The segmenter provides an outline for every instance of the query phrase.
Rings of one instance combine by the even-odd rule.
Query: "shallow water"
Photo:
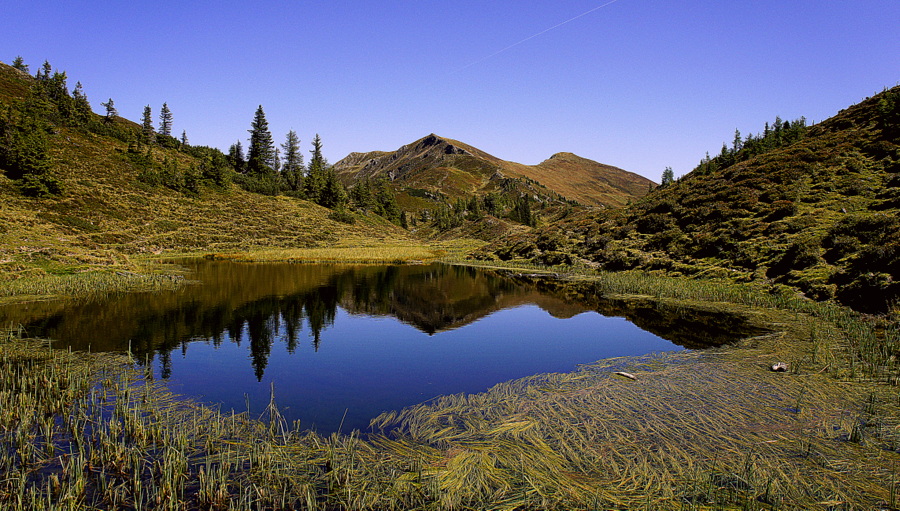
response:
[[[382,412],[409,406],[443,394],[484,391],[498,382],[544,372],[570,371],[601,358],[682,349],[664,336],[691,347],[710,342],[724,342],[727,338],[708,339],[710,327],[695,328],[699,318],[651,304],[619,303],[596,299],[573,301],[568,295],[526,279],[514,280],[496,272],[449,265],[381,266],[254,264],[196,260],[184,262],[199,283],[174,292],[127,294],[89,302],[41,302],[0,309],[0,322],[25,324],[28,335],[56,338],[61,346],[97,350],[131,350],[157,377],[167,380],[172,390],[222,407],[259,414],[269,401],[270,388],[274,385],[276,401],[288,419],[323,433],[367,428],[369,419]]]

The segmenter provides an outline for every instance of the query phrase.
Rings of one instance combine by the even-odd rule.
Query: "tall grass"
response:
[[[30,276],[0,283],[0,297],[16,297],[14,298],[63,296],[70,297],[84,297],[94,295],[104,295],[121,292],[169,290],[180,286],[183,282],[183,277],[176,275],[168,275],[149,273],[136,273],[124,271],[89,271],[68,275],[52,275]]]
[[[321,436],[284,423],[274,396],[262,417],[211,408],[177,396],[131,364],[128,355],[80,354],[52,349],[47,342],[21,339],[21,332],[11,328],[0,335],[0,508],[5,509],[737,509],[865,509],[894,506],[898,489],[895,468],[900,460],[900,401],[896,398],[898,327],[829,305],[810,302],[793,295],[746,286],[624,273],[576,279],[575,284],[594,294],[642,294],[691,306],[700,303],[737,304],[782,329],[726,349],[605,360],[566,374],[545,374],[500,384],[481,394],[448,396],[372,419],[370,433]],[[777,374],[766,369],[773,360],[789,360],[791,372]],[[617,377],[615,371],[631,372],[636,380]]]

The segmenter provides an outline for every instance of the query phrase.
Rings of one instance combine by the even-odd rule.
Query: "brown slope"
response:
[[[451,196],[469,195],[493,190],[499,180],[506,178],[524,178],[535,182],[551,192],[587,205],[617,207],[645,194],[655,184],[639,175],[568,153],[559,153],[538,165],[531,166],[503,160],[470,145],[451,139],[431,134],[391,152],[376,151],[365,153],[352,153],[335,164],[334,168],[346,183],[352,183],[360,179],[384,176],[410,186]]]

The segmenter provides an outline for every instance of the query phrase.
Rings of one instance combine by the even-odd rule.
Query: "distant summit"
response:
[[[568,153],[557,153],[538,165],[531,166],[503,160],[470,145],[432,133],[422,138],[392,151],[355,152],[334,164],[334,169],[345,183],[350,184],[366,178],[373,179],[383,176],[401,187],[410,187],[431,194],[441,194],[451,198],[483,194],[504,186],[504,180],[517,180],[534,185],[538,194],[542,192],[590,206],[620,207],[630,200],[644,196],[654,185],[652,181],[633,173]]]

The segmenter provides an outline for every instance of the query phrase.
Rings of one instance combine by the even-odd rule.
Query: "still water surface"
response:
[[[537,373],[575,370],[577,365],[609,357],[682,349],[675,343],[635,326],[634,321],[692,348],[700,333],[687,322],[686,333],[658,325],[674,322],[654,306],[614,306],[609,303],[577,303],[532,282],[517,281],[494,272],[448,265],[386,266],[255,264],[194,260],[183,263],[199,283],[174,292],[121,295],[87,303],[48,302],[0,309],[0,322],[25,324],[29,334],[52,338],[75,349],[122,350],[129,348],[176,392],[231,409],[259,414],[269,401],[270,385],[274,384],[277,403],[288,419],[323,433],[367,428],[369,419],[384,411],[403,408],[443,394],[484,391],[496,383]]]

